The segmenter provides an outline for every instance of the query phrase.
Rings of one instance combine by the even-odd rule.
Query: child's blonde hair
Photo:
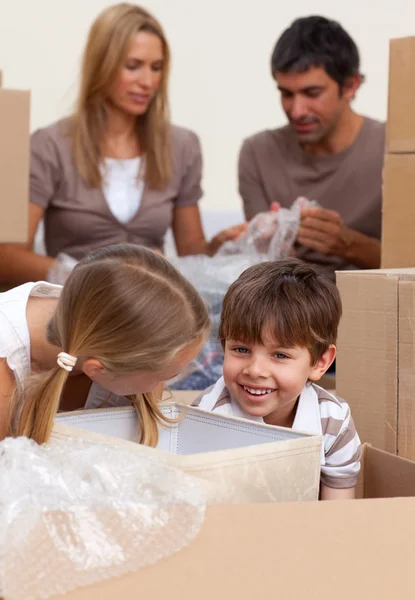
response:
[[[193,286],[163,257],[143,247],[125,244],[99,250],[80,262],[74,269],[63,288],[55,313],[48,326],[46,341],[74,357],[90,357],[99,360],[105,368],[119,376],[140,372],[152,372],[164,370],[180,350],[201,338],[209,329],[209,317],[204,303]],[[16,390],[12,411],[12,435],[23,435],[42,443],[48,440],[68,375],[67,371],[57,365],[51,370],[36,376],[24,390]],[[153,394],[138,394],[130,398],[137,411],[141,434],[141,443],[155,446],[158,439],[158,422],[169,422],[163,415]]]

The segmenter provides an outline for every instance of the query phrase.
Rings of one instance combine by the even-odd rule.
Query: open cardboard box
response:
[[[312,501],[318,499],[320,476],[321,436],[315,435],[238,418],[224,416],[197,408],[170,403],[162,407],[163,414],[170,419],[180,419],[177,423],[159,428],[159,440],[157,448],[148,448],[137,443],[138,425],[135,409],[131,407],[76,411],[57,415],[51,438],[51,443],[58,439],[78,438],[122,447],[133,455],[147,456],[197,477],[205,490],[208,504]]]
[[[177,553],[135,573],[83,588],[59,597],[60,600],[133,600],[137,598],[191,600],[233,599],[240,600],[281,597],[285,600],[319,600],[326,595],[341,600],[380,600],[394,598],[413,600],[415,592],[413,569],[415,554],[415,498],[367,499],[339,502],[315,502],[257,505],[209,505],[201,532],[191,544]],[[361,489],[365,498],[381,498],[399,496],[415,496],[415,463],[366,446],[364,450]]]
[[[337,370],[336,378],[338,394],[348,402],[361,440],[370,443],[375,447],[411,460],[415,460],[415,294],[415,268],[392,269],[338,272],[336,276],[343,306],[343,315],[339,326]]]

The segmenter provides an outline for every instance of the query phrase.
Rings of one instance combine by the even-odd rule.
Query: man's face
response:
[[[337,82],[332,79],[322,67],[313,67],[302,73],[288,73],[276,72],[275,77],[281,96],[282,107],[286,114],[300,144],[315,144],[328,137],[336,128],[343,113],[347,109],[356,89],[352,84],[341,90]]]

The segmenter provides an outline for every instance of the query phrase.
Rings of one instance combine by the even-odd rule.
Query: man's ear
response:
[[[332,344],[327,349],[323,354],[316,362],[313,366],[308,378],[312,381],[319,381],[333,362],[336,356],[336,346]]]
[[[98,376],[102,375],[107,371],[100,361],[95,359],[89,358],[84,361],[82,366],[82,370],[91,380],[95,380]]]
[[[357,92],[363,82],[363,77],[360,73],[349,77],[344,83],[341,89],[341,94],[349,103],[354,99]]]

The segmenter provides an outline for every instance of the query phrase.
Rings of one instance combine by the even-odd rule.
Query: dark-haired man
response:
[[[322,17],[313,16],[296,20],[282,35],[275,45],[271,61],[272,73],[281,96],[282,106],[290,123],[282,128],[260,132],[244,141],[239,158],[239,187],[247,220],[273,206],[289,207],[297,197],[303,196],[318,202],[320,207],[303,210],[296,246],[296,255],[304,260],[320,265],[333,275],[335,270],[354,268],[378,268],[380,264],[381,200],[382,173],[385,139],[385,124],[362,116],[353,111],[351,103],[362,82],[358,48],[349,35],[338,23]]]

